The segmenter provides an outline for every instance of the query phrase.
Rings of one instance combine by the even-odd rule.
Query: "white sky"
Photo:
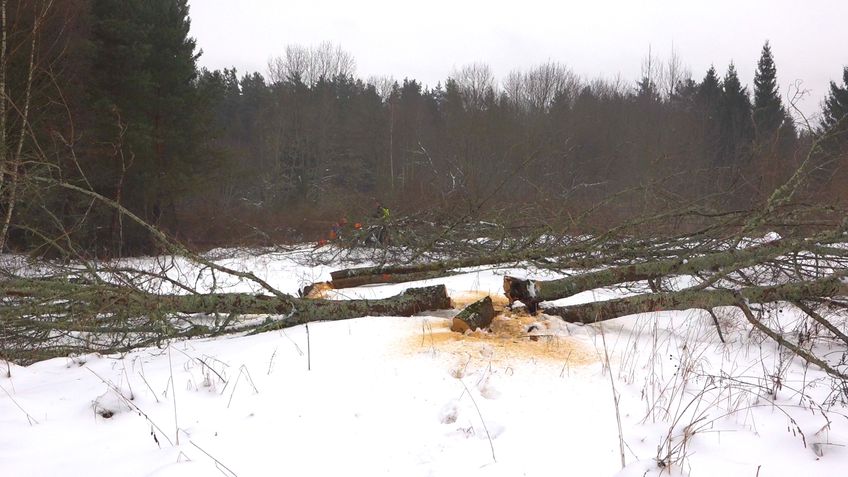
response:
[[[515,68],[525,68],[549,59],[562,62],[583,77],[612,77],[620,73],[623,79],[635,84],[649,47],[662,59],[667,58],[673,46],[698,81],[712,63],[722,76],[730,60],[734,60],[742,80],[751,90],[754,72],[763,42],[770,39],[778,70],[778,78],[784,98],[791,84],[800,79],[810,94],[800,107],[806,113],[815,115],[831,81],[840,79],[843,65],[848,65],[848,0],[594,0],[572,1],[512,0],[430,0],[418,3],[380,0],[190,0],[193,33],[203,51],[200,64],[211,69],[235,66],[240,71],[266,72],[267,59],[283,53],[286,44],[313,45],[327,40],[339,44],[356,57],[358,76],[383,75],[414,78],[432,86],[446,78],[454,68],[479,60],[488,63],[500,79]]]

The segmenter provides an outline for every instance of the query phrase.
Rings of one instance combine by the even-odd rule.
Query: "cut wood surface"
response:
[[[463,333],[469,330],[474,331],[487,328],[490,326],[495,315],[493,304],[491,297],[487,296],[468,306],[455,316],[452,321],[451,330],[455,332]]]

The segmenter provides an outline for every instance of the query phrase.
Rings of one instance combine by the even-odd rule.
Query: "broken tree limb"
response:
[[[675,292],[653,293],[571,306],[542,308],[545,314],[559,317],[568,322],[577,323],[593,323],[635,314],[661,311],[695,309],[709,309],[721,306],[736,306],[737,302],[734,290],[715,289],[717,290],[686,290]],[[848,294],[848,285],[842,283],[839,276],[834,275],[823,279],[769,286],[757,286],[742,288],[737,292],[749,302],[764,303],[780,301],[800,301],[816,297],[829,297]]]
[[[491,324],[495,314],[492,301],[490,296],[487,296],[469,305],[453,318],[451,326],[451,330],[455,332],[463,333],[469,330],[474,331],[483,328],[488,328]]]
[[[711,317],[714,325],[717,331],[720,340],[722,344],[726,343],[721,328],[719,320],[712,308],[706,309],[706,310]]]
[[[780,345],[789,349],[795,354],[809,363],[814,364],[829,374],[833,376],[844,380],[848,379],[848,375],[836,370],[821,359],[814,356],[809,352],[784,338],[781,334],[776,332],[764,324],[758,319],[754,315],[747,303],[745,298],[739,291],[732,291],[736,301],[736,306],[741,310],[748,321],[756,328],[768,336]]]
[[[801,310],[811,318],[826,328],[838,338],[846,344],[848,344],[848,336],[836,326],[813,309],[800,301],[794,301],[792,304]]]

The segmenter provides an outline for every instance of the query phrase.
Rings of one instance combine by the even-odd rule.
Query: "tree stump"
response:
[[[515,301],[520,301],[526,306],[529,313],[535,315],[538,310],[538,305],[542,300],[539,295],[540,286],[536,281],[525,279],[520,279],[509,276],[504,276],[504,291],[509,303],[510,309]]]

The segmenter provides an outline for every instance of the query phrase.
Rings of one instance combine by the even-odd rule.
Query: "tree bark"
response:
[[[192,335],[210,335],[240,331],[260,332],[288,327],[315,321],[333,321],[368,316],[410,316],[420,312],[452,308],[445,285],[409,289],[394,297],[372,300],[305,300],[287,296],[283,297],[238,293],[216,294],[159,295],[124,287],[35,280],[7,280],[0,283],[0,292],[8,298],[0,308],[0,322],[7,327],[26,326],[38,327],[41,321],[50,326],[70,330],[107,332],[110,326],[114,326],[114,331],[129,332],[137,331],[150,332],[149,323],[143,324],[136,331],[129,322],[143,317],[148,322],[155,321],[155,317],[166,317],[178,314],[261,315],[282,316],[282,319],[271,319],[260,326],[254,325],[241,326],[234,324],[215,329],[199,326]],[[103,315],[112,312],[112,319]]]
[[[438,270],[428,271],[413,271],[402,273],[392,273],[391,271],[380,273],[347,277],[333,278],[330,283],[333,289],[338,289],[349,288],[372,284],[399,283],[445,277],[457,274],[449,270]],[[332,271],[331,276],[336,273]]]
[[[463,333],[469,330],[474,331],[481,328],[488,328],[491,324],[495,314],[492,301],[490,296],[487,296],[468,306],[453,318],[451,330],[455,332]]]
[[[713,253],[697,256],[612,267],[555,280],[544,281],[538,280],[523,280],[508,276],[504,278],[504,291],[511,303],[519,300],[532,310],[541,302],[569,297],[581,292],[622,283],[657,279],[674,275],[692,275],[702,272],[720,273],[749,267],[772,260],[780,256],[800,251],[807,247],[815,246],[807,240],[777,240],[765,244],[742,249]],[[839,251],[833,250],[845,255],[845,250]]]
[[[842,283],[839,276],[832,276],[827,278],[812,281],[769,286],[746,287],[738,290],[685,290],[676,292],[654,293],[572,306],[542,308],[545,314],[559,317],[568,322],[585,323],[594,323],[629,315],[661,311],[695,309],[709,309],[721,306],[737,306],[736,292],[749,302],[762,303],[781,301],[800,301],[818,297],[831,297],[848,293],[848,285]]]

